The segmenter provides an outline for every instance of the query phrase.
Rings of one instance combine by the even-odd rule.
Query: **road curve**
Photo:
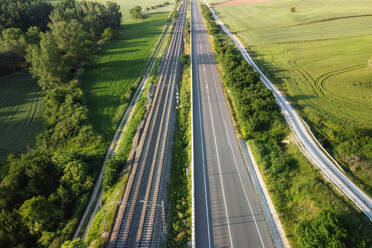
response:
[[[262,247],[269,248],[274,247],[270,232],[259,204],[257,196],[250,178],[241,153],[225,98],[212,50],[208,38],[207,32],[203,22],[197,0],[191,0],[192,62],[192,99],[193,151],[194,185],[195,237],[194,246],[203,248],[214,247],[247,247],[258,248]]]
[[[372,200],[341,171],[339,166],[335,160],[330,156],[316,139],[306,124],[295,110],[289,103],[285,97],[264,74],[255,63],[238,38],[230,32],[224,24],[218,17],[208,3],[204,0],[205,4],[208,6],[216,21],[230,38],[235,42],[246,61],[260,74],[261,80],[267,88],[273,91],[275,97],[301,149],[307,158],[320,169],[327,178],[331,181],[353,201],[366,215],[372,222]]]

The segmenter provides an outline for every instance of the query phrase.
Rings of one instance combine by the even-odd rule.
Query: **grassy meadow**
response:
[[[366,135],[370,136],[372,117],[372,69],[368,67],[368,60],[372,55],[372,3],[367,0],[357,0],[353,1],[341,0],[315,0],[311,1],[299,0],[273,0],[273,1],[235,6],[213,6],[217,13],[230,30],[239,36],[258,64],[290,99],[313,129],[320,140],[342,165],[347,173],[367,192],[372,195],[371,145],[367,138],[355,138],[351,134],[350,127],[365,130]],[[291,7],[296,7],[296,11],[291,13]],[[356,139],[359,145],[353,145]]]
[[[19,154],[25,151],[26,147],[43,128],[43,119],[42,115],[43,107],[43,95],[41,90],[36,82],[28,72],[19,72],[0,77],[0,162],[5,160],[9,154]]]
[[[158,13],[159,11],[164,12],[170,12],[174,6],[174,0],[111,0],[109,1],[114,2],[120,5],[123,16],[124,21],[127,21],[131,19],[129,12],[130,9],[136,6],[141,6],[143,10],[147,7],[149,7],[162,4],[165,2],[169,2],[170,4],[164,7],[153,9],[155,10],[145,11],[144,14],[151,13]],[[95,1],[103,3],[107,1],[108,0],[93,0]]]
[[[96,59],[83,78],[83,89],[89,110],[89,114],[95,128],[104,138],[107,141],[111,139],[114,133],[120,119],[125,111],[131,97],[140,79],[146,68],[168,19],[169,12],[150,13],[143,21],[137,22],[127,22],[122,25],[120,39],[105,47],[103,51]]]

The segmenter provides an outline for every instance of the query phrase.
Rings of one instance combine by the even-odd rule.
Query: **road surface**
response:
[[[204,1],[211,11],[215,19],[224,31],[228,35],[232,38],[238,47],[246,61],[253,66],[253,68],[261,75],[261,80],[268,89],[272,90],[277,101],[301,149],[307,158],[321,170],[324,175],[342,191],[366,214],[368,218],[372,221],[372,199],[350,180],[340,169],[340,167],[337,163],[325,150],[319,143],[305,123],[283,95],[264,74],[255,63],[242,44],[236,36],[231,33],[217,16],[213,10],[205,0]]]
[[[270,233],[242,156],[234,130],[229,111],[224,96],[219,75],[203,21],[196,0],[191,0],[192,36],[193,112],[193,148],[195,212],[195,246],[200,248],[215,247],[250,247],[254,248],[267,247],[274,247]]]

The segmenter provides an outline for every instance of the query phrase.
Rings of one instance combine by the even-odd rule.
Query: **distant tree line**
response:
[[[2,17],[9,21],[1,22],[3,27],[7,27],[1,29],[0,44],[0,75],[9,73],[26,68],[28,64],[24,58],[27,52],[27,62],[31,63],[34,62],[32,73],[45,75],[39,78],[45,78],[46,71],[41,72],[43,66],[51,69],[57,69],[53,65],[57,64],[58,70],[55,77],[51,79],[51,83],[55,83],[57,78],[63,74],[67,77],[72,75],[83,58],[90,58],[89,54],[93,53],[95,42],[102,38],[106,40],[115,37],[115,30],[119,28],[121,20],[121,13],[118,5],[107,1],[106,6],[95,2],[90,2],[69,0],[63,1],[54,7],[38,0],[7,0],[6,4],[0,6],[8,11],[2,13]],[[27,8],[20,8],[20,6],[36,6],[45,10],[41,13],[34,11],[27,11]],[[47,61],[49,62],[39,63],[40,67],[35,66],[35,53],[41,52],[39,60]],[[46,50],[47,42],[49,47],[55,46],[59,49],[53,53],[50,48]],[[9,16],[15,16],[12,22],[8,20]],[[40,15],[45,13],[41,22]],[[18,12],[13,14],[15,8]],[[63,53],[65,56],[57,55]],[[72,41],[74,44],[67,44]],[[104,34],[104,29],[107,29]]]
[[[65,240],[70,239],[74,231],[86,204],[95,179],[102,163],[104,147],[102,146],[101,137],[96,134],[88,119],[88,112],[78,80],[84,66],[90,62],[97,49],[97,41],[101,39],[105,30],[112,29],[116,31],[120,26],[121,16],[118,5],[108,2],[104,5],[94,2],[65,0],[56,4],[50,14],[50,21],[45,32],[39,27],[30,27],[25,31],[18,27],[8,27],[2,31],[2,44],[11,47],[10,51],[24,55],[33,75],[38,78],[38,82],[45,92],[45,113],[48,129],[36,137],[36,144],[20,157],[10,156],[5,164],[0,184],[0,247],[61,247]]]
[[[213,40],[217,61],[221,65],[223,82],[233,97],[233,105],[238,121],[240,132],[245,140],[253,139],[260,156],[260,161],[263,165],[265,172],[270,178],[270,183],[274,184],[273,189],[280,209],[282,203],[285,206],[288,195],[285,190],[289,188],[289,180],[287,180],[294,171],[297,161],[292,158],[286,151],[286,147],[282,144],[282,140],[289,134],[289,129],[271,91],[266,88],[260,80],[260,76],[245,60],[233,42],[220,28],[215,22],[211,13],[206,5],[202,5],[202,11],[207,24],[209,34],[215,36]],[[357,233],[348,226],[350,220],[343,219],[330,208],[326,208],[321,210],[318,215],[310,219],[306,219],[297,224],[295,232],[301,247],[315,248],[324,247],[367,247],[366,241],[356,234]]]
[[[146,11],[153,10],[159,8],[164,7],[170,4],[168,1],[165,1],[164,3],[151,6],[152,7],[146,7],[145,9]]]
[[[25,32],[30,27],[35,26],[39,27],[43,31],[47,30],[47,25],[49,21],[49,13],[53,10],[53,6],[45,1],[37,0],[1,0],[0,9],[0,32],[7,28],[18,28]]]

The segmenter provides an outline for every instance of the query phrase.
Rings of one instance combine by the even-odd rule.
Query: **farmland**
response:
[[[260,3],[230,6],[226,4],[214,7],[218,14],[231,30],[239,36],[258,64],[289,98],[312,128],[319,139],[343,166],[346,172],[368,193],[372,195],[372,171],[370,167],[371,156],[370,139],[372,115],[372,70],[368,68],[367,61],[372,55],[371,51],[372,31],[372,6],[369,1],[362,0],[352,1],[329,1],[276,0]],[[296,8],[294,12],[290,12],[292,7]]]
[[[109,45],[104,50],[96,59],[83,78],[83,89],[89,110],[89,115],[97,131],[102,134],[105,140],[111,139],[115,131],[116,127],[126,108],[131,96],[141,77],[148,63],[157,42],[158,41],[168,19],[169,12],[150,13],[142,22],[127,22],[121,27],[120,39]]]
[[[19,154],[25,151],[26,147],[43,128],[42,108],[43,102],[43,95],[35,80],[33,80],[30,74],[26,72],[20,72],[0,77],[0,138],[0,161],[4,161],[9,154]]]
[[[173,7],[173,0],[112,0],[112,2],[114,2],[120,5],[124,20],[130,20],[131,18],[129,14],[129,10],[134,7],[137,6],[141,6],[143,10],[147,7],[149,7],[162,4],[166,2],[172,3],[171,4],[165,7],[158,8],[154,10],[149,11],[146,13],[150,13],[169,12]],[[100,2],[103,3],[107,1],[105,0],[99,0],[96,2]]]

